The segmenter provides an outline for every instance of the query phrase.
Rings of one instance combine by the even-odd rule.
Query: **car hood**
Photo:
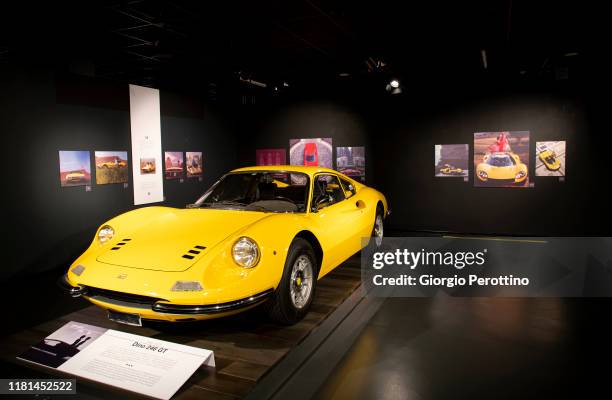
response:
[[[108,245],[108,248],[98,255],[97,261],[104,263],[133,268],[163,271],[183,271],[189,268],[206,255],[209,250],[226,239],[235,232],[271,214],[247,211],[204,209],[170,209],[152,218],[148,222],[131,232],[120,232],[119,241]]]
[[[478,168],[480,170],[486,171],[490,179],[514,179],[516,174],[520,171],[521,167],[519,165],[515,165],[502,167],[492,166],[485,163],[481,163]]]

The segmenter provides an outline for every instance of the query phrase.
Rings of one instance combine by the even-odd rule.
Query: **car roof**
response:
[[[275,165],[273,166],[257,166],[245,167],[232,170],[231,172],[263,171],[273,171],[294,172],[303,173],[308,175],[312,175],[323,172],[336,174],[343,175],[340,173],[332,169],[316,166],[306,166],[284,165]]]

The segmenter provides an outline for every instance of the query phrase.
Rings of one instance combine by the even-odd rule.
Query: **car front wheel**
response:
[[[292,324],[297,322],[303,318],[308,311],[314,296],[317,277],[316,276],[316,258],[313,249],[309,242],[301,238],[296,238],[291,244],[284,267],[283,275],[279,284],[272,298],[268,304],[268,313],[272,320],[284,324]]]

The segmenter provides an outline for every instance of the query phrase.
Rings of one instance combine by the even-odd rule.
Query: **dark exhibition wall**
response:
[[[606,157],[596,157],[611,139],[594,134],[600,107],[583,93],[551,87],[516,87],[488,88],[488,82],[479,82],[473,90],[448,88],[444,95],[425,94],[424,88],[415,85],[414,93],[395,96],[368,90],[332,94],[335,88],[314,87],[302,94],[271,98],[254,105],[228,103],[212,104],[200,96],[183,94],[161,89],[162,150],[202,151],[204,155],[204,179],[164,180],[165,205],[181,207],[197,198],[214,180],[232,168],[254,164],[256,148],[287,148],[290,138],[332,137],[334,146],[366,146],[366,182],[385,192],[393,211],[387,226],[395,231],[525,235],[559,235],[608,234],[609,221],[607,198],[596,193],[603,185],[601,173]],[[126,188],[121,184],[92,186],[91,193],[81,187],[61,188],[57,176],[58,150],[130,150],[129,101],[125,84],[42,69],[11,69],[2,74],[4,109],[12,118],[4,118],[3,135],[9,147],[9,165],[18,165],[19,175],[28,179],[14,179],[6,195],[28,211],[11,213],[12,222],[7,232],[12,260],[2,269],[2,280],[20,273],[28,274],[65,266],[87,246],[100,223],[117,214],[134,208],[131,186]],[[568,141],[567,177],[564,183],[555,178],[533,176],[533,165],[529,169],[534,188],[474,188],[472,143],[474,131],[530,130],[531,165],[536,141],[562,139]],[[470,143],[470,176],[467,183],[462,178],[434,179],[433,160],[434,144]],[[31,237],[36,237],[36,246],[32,246]]]
[[[7,113],[2,131],[11,167],[11,187],[6,192],[9,204],[19,204],[20,210],[5,211],[11,223],[4,226],[6,253],[13,260],[4,264],[0,274],[2,280],[21,274],[27,275],[65,266],[88,246],[100,224],[118,214],[134,208],[131,173],[127,188],[122,184],[92,185],[89,193],[84,186],[60,187],[58,164],[58,150],[91,150],[106,150],[127,150],[131,166],[129,101],[127,85],[39,69],[25,70],[11,69],[2,72],[3,112]],[[231,119],[221,112],[192,97],[161,90],[162,151],[204,151],[204,174],[201,182],[196,178],[185,178],[182,183],[178,180],[164,181],[166,201],[162,205],[181,207],[196,200],[215,179],[236,165]]]
[[[428,93],[420,84],[415,84],[414,92],[396,96],[364,91],[360,93],[350,92],[343,96],[314,94],[301,98],[294,98],[290,104],[274,104],[248,108],[241,121],[240,160],[243,165],[254,164],[254,148],[288,147],[289,139],[303,137],[332,137],[335,146],[366,146],[366,181],[386,194],[393,212],[387,224],[390,228],[400,231],[431,231],[457,233],[522,235],[557,235],[606,234],[609,230],[602,220],[608,218],[605,200],[594,194],[601,183],[599,160],[591,155],[602,143],[595,139],[589,118],[588,106],[581,93],[550,87],[533,88],[523,83],[511,87],[489,88],[493,82],[485,81],[472,85],[446,87],[437,94]],[[474,188],[473,132],[530,130],[530,174],[533,188]],[[434,144],[470,143],[470,173],[467,183],[461,178],[434,179]],[[566,181],[560,181],[556,178],[534,176],[535,141],[567,140],[568,151]]]

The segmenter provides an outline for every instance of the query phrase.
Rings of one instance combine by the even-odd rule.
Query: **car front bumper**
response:
[[[82,285],[72,286],[68,280],[66,275],[62,275],[58,283],[64,292],[74,297],[82,297],[95,304],[104,308],[124,313],[137,314],[144,319],[174,321],[217,318],[238,313],[259,305],[269,298],[273,291],[269,289],[251,296],[227,302],[212,304],[196,304],[192,305],[174,304],[164,299],[119,292]]]

